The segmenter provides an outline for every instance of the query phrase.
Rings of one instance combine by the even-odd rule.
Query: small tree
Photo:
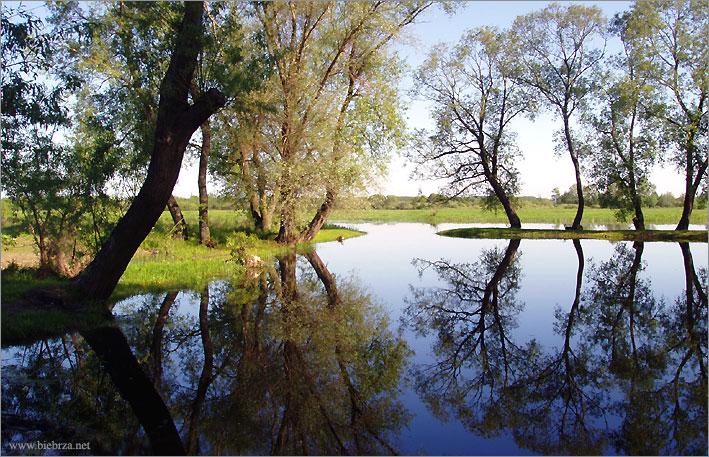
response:
[[[527,90],[513,78],[515,61],[512,43],[509,34],[487,27],[470,30],[455,48],[449,50],[443,45],[434,48],[428,58],[415,74],[416,89],[420,95],[434,103],[435,132],[431,135],[426,131],[419,132],[419,144],[410,155],[423,175],[449,181],[447,192],[455,196],[472,193],[485,193],[502,205],[512,227],[522,227],[511,198],[518,189],[518,173],[514,167],[514,160],[518,154],[509,125],[513,119],[531,111],[533,107],[532,98]]]
[[[83,267],[84,255],[100,245],[105,227],[105,212],[101,209],[112,202],[104,192],[104,186],[115,170],[116,161],[111,149],[112,135],[100,135],[85,143],[74,147],[54,141],[58,132],[66,134],[70,122],[65,106],[66,92],[76,88],[78,81],[75,77],[55,71],[58,29],[51,30],[44,22],[21,7],[14,10],[2,7],[2,161],[3,189],[20,210],[38,248],[41,269],[71,277]]]

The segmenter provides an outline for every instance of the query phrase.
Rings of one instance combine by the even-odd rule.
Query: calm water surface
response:
[[[447,455],[608,454],[707,454],[707,244],[609,242],[598,240],[474,240],[440,237],[434,233],[465,224],[348,224],[369,234],[340,243],[319,244],[313,254],[282,258],[263,273],[216,281],[203,291],[178,291],[132,297],[115,305],[118,329],[106,328],[2,350],[3,453],[12,453],[7,443],[35,440],[92,441],[92,453],[151,453],[151,441],[168,446],[177,439],[191,454],[422,454]]]

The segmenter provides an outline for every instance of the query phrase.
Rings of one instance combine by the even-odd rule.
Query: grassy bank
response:
[[[224,218],[221,233],[217,230],[218,237],[224,236],[215,249],[200,245],[195,239],[185,241],[173,239],[163,227],[157,227],[145,240],[125,271],[109,301],[114,302],[139,293],[158,293],[170,290],[200,290],[216,278],[227,278],[244,272],[246,268],[239,261],[239,256],[257,256],[267,262],[295,248],[279,245],[273,240],[275,233],[265,234],[261,237],[243,232],[234,232],[231,218]],[[3,258],[10,256],[17,249],[21,259],[29,264],[19,268],[16,262],[2,271],[0,292],[3,305],[2,312],[2,345],[20,344],[44,337],[57,336],[72,330],[79,330],[107,323],[104,314],[99,310],[68,311],[52,306],[51,299],[46,300],[45,304],[38,306],[36,300],[25,303],[23,296],[30,291],[41,292],[37,289],[63,292],[70,280],[53,277],[39,279],[36,268],[37,254],[29,256],[24,242],[3,248]],[[363,235],[365,233],[328,225],[319,233],[314,242],[326,242]],[[312,249],[312,245],[308,243],[298,246],[298,250]],[[227,236],[225,227],[232,227]]]
[[[416,222],[437,224],[447,222],[474,223],[508,223],[504,212],[493,213],[476,206],[471,207],[406,210],[335,210],[331,216],[330,220],[355,221],[401,222]],[[518,214],[523,223],[538,223],[569,224],[573,221],[576,211],[576,207],[572,205],[560,205],[558,206],[524,206],[518,209]],[[643,209],[646,224],[676,224],[681,216],[681,208],[656,208]],[[583,224],[605,224],[618,223],[614,210],[603,208],[586,208],[584,212]],[[707,210],[694,210],[691,219],[691,224],[707,224]]]
[[[442,231],[437,233],[443,236],[464,238],[509,239],[597,239],[613,241],[649,241],[696,242],[707,242],[707,231],[701,231],[647,230],[643,231],[628,230],[606,231],[596,231],[586,230],[582,231],[497,228],[462,228]]]

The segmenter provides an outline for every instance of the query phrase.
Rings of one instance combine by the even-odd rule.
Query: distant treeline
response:
[[[369,209],[404,210],[443,207],[455,208],[475,206],[484,206],[484,197],[455,197],[449,198],[436,192],[429,195],[403,196],[375,194],[370,196],[342,198],[336,206],[340,209]],[[539,206],[574,205],[578,202],[574,185],[567,191],[561,194],[556,188],[552,193],[552,198],[525,196],[517,197],[517,201],[520,206]],[[643,197],[644,207],[681,207],[684,196],[675,197],[671,192],[660,194],[653,192]],[[209,209],[214,210],[240,210],[248,207],[245,200],[223,195],[209,195]],[[584,189],[587,201],[587,205],[591,207],[612,208],[613,202],[611,197],[588,188]],[[182,211],[199,211],[199,201],[197,196],[185,197],[175,197]],[[15,209],[9,199],[3,197],[1,211],[3,225],[7,224],[11,219]],[[707,197],[706,193],[696,199],[696,209],[707,209]]]
[[[421,209],[436,207],[456,207],[485,206],[485,197],[455,197],[449,198],[436,192],[426,196],[401,196],[377,194],[366,197],[353,197],[341,200],[337,206],[341,209],[375,209],[400,210]],[[539,206],[576,205],[578,201],[574,185],[567,192],[561,193],[556,188],[552,193],[552,198],[528,196],[521,196],[516,198],[517,204],[521,206]],[[684,199],[683,195],[676,197],[670,192],[659,195],[654,191],[648,195],[643,196],[643,206],[648,208],[655,207],[681,207]],[[613,195],[599,193],[591,188],[584,188],[586,205],[590,207],[605,208],[613,208]],[[707,208],[707,197],[706,193],[696,199],[696,209],[702,209]]]

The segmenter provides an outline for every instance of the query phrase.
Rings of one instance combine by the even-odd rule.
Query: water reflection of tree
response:
[[[515,419],[511,431],[520,445],[542,454],[583,454],[587,455],[602,454],[607,442],[603,427],[604,410],[602,406],[604,386],[595,373],[590,372],[588,367],[589,349],[587,345],[575,344],[575,336],[578,331],[581,306],[581,294],[585,265],[583,249],[579,240],[572,240],[578,261],[574,299],[568,311],[557,308],[556,313],[555,332],[564,338],[561,345],[546,352],[535,344],[527,345],[527,355],[532,367],[520,380],[505,391],[507,414]]]
[[[73,333],[57,339],[40,341],[19,349],[12,362],[5,361],[2,380],[3,439],[3,453],[13,453],[7,443],[15,439],[26,442],[33,440],[70,442],[90,442],[89,454],[122,453],[135,455],[151,452],[170,454],[184,452],[169,414],[148,378],[141,370],[120,330],[114,327],[104,327],[83,333],[84,339]]]
[[[301,262],[300,271],[294,254],[279,260],[277,268],[269,268],[258,278],[240,278],[230,289],[211,293],[211,307],[207,290],[201,294],[198,323],[184,318],[181,327],[171,329],[172,352],[181,360],[180,372],[171,376],[188,387],[175,392],[163,391],[171,400],[176,422],[183,424],[182,432],[188,453],[335,454],[385,454],[396,453],[389,440],[408,421],[408,415],[396,398],[407,350],[401,338],[387,330],[385,315],[355,283],[336,281],[316,253],[306,255],[309,266]],[[143,336],[135,335],[136,347],[147,339]],[[152,358],[157,354],[153,337]],[[176,369],[168,364],[163,369]]]
[[[275,454],[387,454],[395,452],[387,439],[404,425],[408,416],[395,397],[407,350],[402,340],[387,330],[385,316],[372,303],[370,297],[352,283],[336,282],[317,255],[313,253],[307,256],[311,268],[302,269],[297,276],[295,254],[279,260],[279,275],[271,282],[279,300],[270,310],[264,330],[273,337],[264,361],[255,368],[267,371],[270,403],[257,404],[258,413],[249,417],[268,416],[270,436],[264,443],[269,443],[270,448],[261,450]]]
[[[84,334],[90,346],[77,335],[73,336],[81,352],[61,350],[65,340],[37,343],[41,357],[26,359],[11,377],[3,377],[3,411],[15,411],[21,416],[47,417],[46,404],[54,405],[56,424],[71,424],[74,436],[81,432],[103,439],[103,452],[140,453],[151,452],[139,425],[167,412],[166,426],[180,425],[178,443],[189,453],[226,454],[395,454],[391,441],[410,418],[398,400],[399,383],[409,351],[400,336],[388,330],[385,314],[357,284],[334,279],[315,252],[298,264],[294,255],[286,257],[258,277],[235,280],[231,286],[213,287],[200,293],[198,310],[186,314],[177,293],[138,299],[133,311],[121,319],[127,322],[125,336],[118,328],[93,330]],[[144,365],[141,373],[118,373],[110,364],[107,341],[101,341],[102,335],[121,336],[131,359]],[[149,398],[151,394],[163,399],[170,409],[154,407],[152,418],[139,411],[140,423],[129,412],[136,398]],[[41,370],[51,382],[37,382],[24,397],[25,380]],[[140,381],[141,392],[127,391],[122,379],[129,375]],[[168,447],[155,447],[160,438],[149,425],[145,429],[155,452]],[[91,370],[85,371],[75,363],[80,357]],[[90,347],[96,348],[103,359],[102,365]],[[51,357],[45,356],[47,344],[52,348]],[[110,393],[98,395],[100,385]],[[105,408],[101,420],[93,415]]]
[[[454,264],[444,260],[432,261],[418,260],[414,261],[421,271],[432,268],[444,283],[444,287],[412,289],[413,295],[406,310],[406,322],[423,335],[435,331],[437,339],[433,346],[436,362],[430,366],[420,367],[414,370],[417,390],[438,416],[445,417],[450,409],[471,430],[488,433],[498,428],[502,421],[499,393],[501,389],[511,384],[525,364],[525,351],[510,340],[509,331],[516,325],[515,318],[522,306],[514,300],[519,287],[520,271],[516,253],[521,241],[512,239],[506,249],[484,250],[478,262],[471,264]]]
[[[619,452],[631,454],[706,454],[707,380],[706,370],[707,326],[706,269],[696,273],[687,244],[681,245],[686,273],[686,290],[671,309],[655,298],[649,280],[642,276],[644,243],[619,243],[610,261],[590,265],[583,293],[584,257],[579,241],[574,242],[578,263],[574,300],[567,312],[557,308],[555,330],[562,338],[557,348],[543,348],[534,341],[523,343],[511,338],[512,320],[522,305],[515,302],[520,272],[513,258],[519,242],[512,241],[505,252],[498,249],[484,251],[477,263],[455,264],[443,261],[417,261],[420,269],[433,268],[443,282],[443,287],[414,289],[407,311],[409,324],[422,333],[436,332],[434,365],[414,368],[417,389],[436,415],[444,417],[452,413],[471,431],[488,437],[507,429],[521,446],[542,454],[603,454],[610,444]]]

